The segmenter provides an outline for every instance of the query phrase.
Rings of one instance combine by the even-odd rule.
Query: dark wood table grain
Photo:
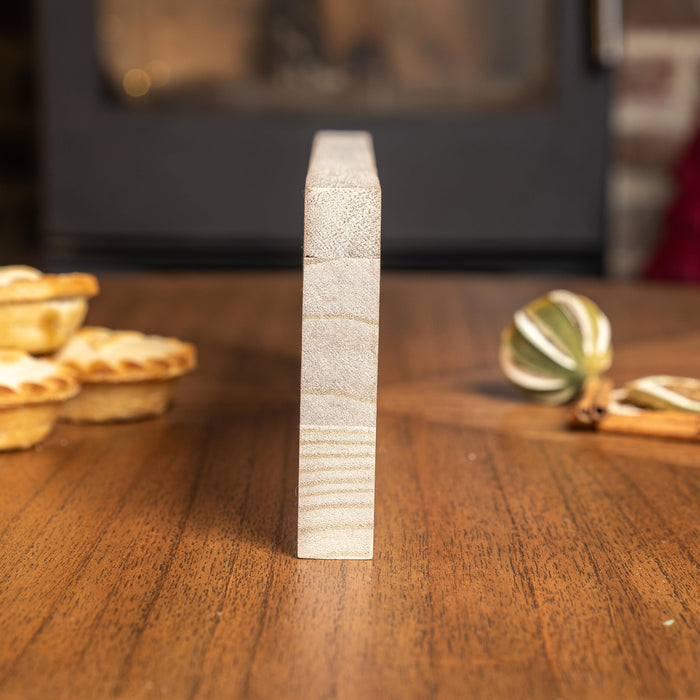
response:
[[[612,320],[616,353],[613,376],[620,381],[649,373],[700,375],[700,292],[695,288],[480,276],[386,274],[382,291],[375,556],[373,562],[297,560],[294,556],[301,276],[291,273],[151,275],[107,278],[90,311],[90,323],[175,335],[198,343],[201,368],[180,383],[174,408],[160,419],[131,424],[84,427],[61,425],[40,448],[0,456],[0,698],[52,698],[653,698],[700,697],[700,445],[656,439],[571,432],[565,428],[567,410],[527,404],[506,385],[496,363],[499,332],[517,307],[554,286],[565,286],[596,298]]]

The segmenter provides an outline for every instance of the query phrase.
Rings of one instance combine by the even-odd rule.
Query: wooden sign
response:
[[[336,559],[372,559],[373,549],[376,411],[380,265],[381,190],[376,170],[371,136],[364,132],[318,132],[313,144],[305,191],[304,258],[298,514],[298,556],[303,558]]]

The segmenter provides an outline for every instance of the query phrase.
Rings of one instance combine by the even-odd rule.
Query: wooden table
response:
[[[175,335],[198,343],[201,369],[181,381],[174,410],[159,420],[101,427],[60,426],[40,448],[0,456],[0,697],[5,698],[551,698],[699,697],[700,689],[700,444],[571,432],[564,427],[567,409],[537,407],[524,402],[506,385],[496,364],[499,331],[516,307],[554,286],[566,286],[596,298],[611,317],[617,353],[613,373],[618,381],[653,372],[700,375],[700,291],[690,288],[475,276],[386,274],[382,293],[375,561],[297,561],[294,554],[301,279],[297,273],[245,273],[225,275],[154,275],[107,279],[90,312],[90,322]]]

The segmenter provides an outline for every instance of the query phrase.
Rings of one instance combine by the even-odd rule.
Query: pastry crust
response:
[[[117,331],[99,327],[85,327],[76,333],[62,350],[56,355],[56,359],[76,371],[81,381],[85,383],[119,383],[178,377],[192,370],[196,365],[196,351],[194,346],[177,339],[145,334],[135,331]]]
[[[43,403],[45,404],[24,405],[12,408],[0,409],[0,451],[26,449],[37,444],[47,437],[53,430],[60,408],[60,403]]]
[[[23,449],[38,443],[50,433],[54,425],[61,405],[67,400],[77,395],[80,390],[79,382],[71,370],[50,360],[33,358],[23,350],[0,350],[0,450]]]
[[[14,349],[0,349],[0,409],[22,405],[60,402],[75,396],[80,390],[80,384],[74,372],[67,367],[48,359],[35,358],[23,351]]]
[[[23,302],[0,304],[0,347],[21,349],[36,354],[45,354],[53,352],[60,348],[83,322],[87,312],[88,304],[86,297],[75,297],[35,302]]]
[[[92,383],[83,385],[80,395],[62,405],[60,412],[60,419],[77,423],[97,423],[130,421],[153,417],[163,414],[171,403],[172,389],[178,378],[124,383]]]
[[[72,297],[78,296],[88,298],[95,296],[99,291],[98,279],[89,273],[43,274],[37,269],[26,266],[6,266],[0,268],[0,303],[39,301]]]
[[[134,331],[117,331],[96,327],[88,327],[80,330],[55,357],[76,374],[84,385],[82,393],[64,405],[59,416],[63,419],[74,422],[94,423],[133,420],[160,415],[168,408],[173,386],[180,376],[194,369],[196,362],[196,351],[193,345],[176,339],[144,334]]]
[[[64,344],[83,322],[87,313],[88,299],[98,293],[97,279],[91,275],[79,273],[60,275],[44,275],[36,269],[24,266],[0,267],[0,347],[15,348],[38,354],[54,352]]]

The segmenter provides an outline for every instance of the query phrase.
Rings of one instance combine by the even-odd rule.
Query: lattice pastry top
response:
[[[8,407],[23,404],[62,401],[76,395],[80,389],[80,384],[74,372],[69,368],[51,360],[36,358],[22,350],[10,349],[0,349],[0,407]]]
[[[191,371],[196,365],[196,350],[193,345],[177,339],[145,334],[135,331],[120,331],[97,327],[85,327],[77,332],[57,354],[56,359],[76,371],[83,382],[125,382],[176,377]]]
[[[93,297],[99,292],[99,286],[95,276],[85,273],[45,274],[34,268],[26,266],[6,266],[0,268],[0,303],[38,301],[61,298],[78,297]]]

